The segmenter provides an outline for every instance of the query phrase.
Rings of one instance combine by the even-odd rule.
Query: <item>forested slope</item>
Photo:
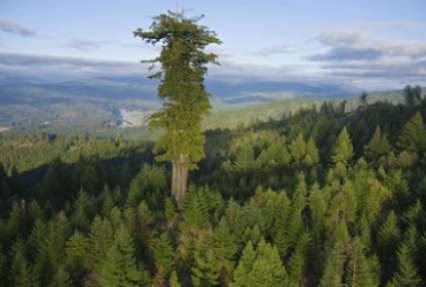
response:
[[[347,113],[344,104],[323,103],[319,108],[306,108],[294,114],[236,129],[218,129],[206,131],[206,157],[191,175],[191,186],[182,208],[178,209],[170,195],[168,177],[171,167],[157,164],[152,157],[150,144],[78,138],[55,137],[47,135],[36,138],[1,138],[1,160],[6,168],[0,172],[0,243],[0,286],[283,286],[424,286],[426,282],[426,214],[423,207],[426,203],[426,130],[423,122],[426,117],[426,100],[422,98],[404,105],[380,102],[369,105],[365,104]]]

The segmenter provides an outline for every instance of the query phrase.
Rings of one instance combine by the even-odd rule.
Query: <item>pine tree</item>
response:
[[[383,156],[387,155],[391,150],[391,147],[385,135],[382,135],[381,131],[380,126],[377,126],[375,131],[369,143],[369,144],[364,147],[364,152],[367,158],[369,159],[376,160]]]
[[[68,240],[66,243],[66,261],[67,265],[71,267],[72,269],[76,269],[89,268],[89,256],[88,258],[89,250],[89,242],[87,238],[82,234],[80,232],[76,231]]]
[[[154,240],[151,247],[157,271],[161,270],[160,271],[167,277],[174,268],[174,251],[170,241],[169,235],[166,233],[162,233],[158,238]]]
[[[352,243],[351,252],[348,265],[347,284],[348,287],[374,287],[379,286],[378,261],[377,257],[369,258],[365,255],[365,249],[360,238],[355,238]]]
[[[257,165],[253,148],[251,144],[249,143],[244,143],[238,150],[236,154],[236,158],[233,164],[234,169],[238,171],[246,171],[254,169],[256,169]]]
[[[256,253],[250,240],[246,245],[243,251],[237,267],[235,270],[233,277],[233,281],[230,285],[230,287],[247,287],[251,286],[251,281],[249,276],[252,270],[254,263],[256,259]]]
[[[288,266],[289,276],[292,283],[296,286],[305,286],[304,282],[306,281],[305,275],[307,264],[307,257],[309,249],[309,246],[311,239],[308,233],[304,232],[300,237],[296,246],[296,247],[289,260]]]
[[[319,163],[319,152],[312,137],[308,140],[308,141],[306,145],[306,154],[304,158],[304,164],[308,167],[312,167]]]
[[[99,283],[101,287],[125,287],[140,286],[142,279],[141,272],[138,270],[134,256],[134,248],[132,240],[126,228],[122,225],[117,231],[114,242],[109,250],[106,258],[102,265],[99,276]]]
[[[333,163],[338,164],[336,163],[346,164],[352,159],[353,153],[353,147],[351,141],[351,139],[347,130],[345,126],[339,134],[335,143],[333,147],[331,159],[332,159]]]
[[[91,210],[91,202],[94,202],[93,198],[90,198],[88,194],[82,190],[80,190],[77,200],[74,203],[74,211],[72,217],[72,221],[74,225],[82,231],[86,231],[89,229],[90,223],[89,215]]]
[[[416,153],[420,150],[422,150],[425,148],[426,140],[426,129],[424,125],[423,119],[420,113],[418,112],[405,124],[400,132],[396,145],[400,150],[404,150],[411,153]]]
[[[62,265],[61,267],[59,267],[53,279],[53,281],[50,285],[50,287],[73,287],[72,282],[69,275]]]
[[[191,269],[192,273],[191,277],[192,281],[194,287],[209,286],[215,286],[219,284],[221,268],[218,263],[214,248],[213,247],[214,243],[213,236],[211,232],[206,232],[196,243],[194,255],[194,263]]]
[[[233,260],[238,248],[235,238],[227,224],[226,220],[222,219],[219,223],[218,227],[214,230],[213,239],[213,244],[214,252],[216,259],[216,263],[219,268],[220,276],[220,280],[223,285],[227,285],[230,280],[234,266],[234,262]]]
[[[386,221],[380,228],[378,232],[378,239],[377,241],[378,245],[378,249],[380,260],[382,264],[383,278],[386,280],[390,278],[393,273],[395,269],[396,264],[395,251],[397,250],[398,244],[401,236],[400,231],[397,225],[397,218],[393,210],[388,216]]]
[[[159,62],[162,70],[150,77],[159,79],[158,96],[163,99],[167,99],[167,103],[163,105],[160,111],[152,114],[149,123],[152,128],[162,128],[165,132],[156,143],[155,151],[164,151],[163,155],[156,157],[160,160],[168,160],[172,162],[172,194],[180,205],[184,198],[187,186],[188,170],[196,167],[196,163],[204,157],[204,146],[205,140],[202,130],[202,119],[210,110],[209,95],[204,86],[204,77],[207,71],[206,64],[211,63],[217,63],[217,55],[203,51],[208,45],[221,43],[214,32],[209,30],[204,26],[198,25],[195,19],[187,19],[180,13],[168,13],[155,17],[150,31],[144,31],[140,29],[134,32],[135,36],[139,37],[148,44],[161,44],[162,48],[160,55],[152,61],[147,61],[153,64]]]
[[[303,134],[300,133],[290,144],[289,147],[292,158],[296,163],[301,163],[303,159],[306,154],[307,147]]]
[[[169,287],[181,287],[181,283],[180,285],[176,271],[173,271],[170,277],[169,283]]]
[[[92,270],[99,272],[102,264],[105,262],[108,252],[113,243],[113,228],[110,222],[106,219],[102,219],[99,217],[95,217],[90,230],[88,241],[89,249],[88,248],[89,265]]]
[[[284,266],[281,260],[278,252],[276,248],[268,244],[264,241],[261,241],[257,248],[257,257],[254,263],[251,271],[249,275],[249,279],[252,287],[275,287],[288,286],[288,279],[286,271]]]
[[[312,187],[309,194],[308,201],[308,205],[311,212],[312,225],[313,239],[316,245],[320,243],[323,235],[325,217],[327,210],[327,202],[325,196],[325,192],[319,188],[319,186],[316,182]]]
[[[407,244],[403,243],[399,248],[397,254],[398,264],[398,268],[396,273],[393,278],[393,283],[395,287],[413,287],[420,286],[421,280],[417,272],[417,269],[412,257],[412,251]]]
[[[31,275],[31,271],[26,257],[25,244],[21,239],[15,242],[12,248],[12,260],[10,272],[10,286],[23,287],[29,287],[34,286],[33,281]]]
[[[346,260],[346,247],[348,239],[347,228],[344,223],[339,223],[335,230],[333,235],[330,241],[332,244],[326,257],[325,266],[323,274],[320,283],[320,287],[341,287],[343,284],[344,264]]]

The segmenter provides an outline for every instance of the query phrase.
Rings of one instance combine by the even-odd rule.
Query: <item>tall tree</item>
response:
[[[202,119],[208,112],[210,108],[209,95],[204,86],[204,77],[207,72],[206,64],[211,63],[217,63],[217,55],[213,53],[208,53],[204,51],[208,45],[221,43],[214,32],[196,22],[200,19],[185,18],[182,13],[168,13],[155,17],[150,30],[146,31],[139,29],[133,34],[149,44],[161,44],[162,48],[160,55],[154,59],[146,62],[153,64],[161,63],[161,70],[149,77],[159,80],[158,96],[166,102],[159,111],[150,116],[150,127],[163,129],[164,133],[156,143],[155,152],[164,152],[156,158],[160,160],[167,160],[172,162],[172,193],[177,202],[181,203],[187,190],[188,170],[196,168],[196,163],[204,157],[204,144],[205,140],[202,130]]]
[[[108,252],[106,259],[103,263],[99,277],[99,285],[102,287],[127,287],[140,286],[143,281],[143,273],[138,270],[134,256],[134,250],[133,241],[124,225],[123,225],[118,228],[115,240]]]
[[[350,136],[348,132],[346,127],[344,127],[339,134],[334,146],[331,158],[334,164],[335,163],[339,163],[346,164],[352,159],[353,153],[353,147]]]
[[[418,111],[403,127],[399,135],[397,142],[397,147],[401,150],[405,150],[409,152],[417,152],[423,148],[425,144],[426,138],[426,129],[423,120],[422,116]]]

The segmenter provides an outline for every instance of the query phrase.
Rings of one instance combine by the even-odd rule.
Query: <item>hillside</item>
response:
[[[139,77],[104,78],[58,83],[49,83],[33,81],[19,82],[24,79],[4,80],[0,87],[0,131],[12,134],[35,133],[40,131],[70,133],[76,134],[84,132],[99,136],[128,135],[134,137],[141,136],[146,137],[149,133],[145,127],[149,114],[158,109],[161,103],[156,96],[155,87],[156,82]],[[309,107],[313,105],[320,105],[325,100],[333,100],[338,101],[344,99],[348,100],[348,107],[353,108],[357,105],[360,91],[351,87],[321,84],[305,84],[294,82],[259,81],[229,84],[231,83],[216,81],[211,81],[206,84],[212,95],[213,109],[205,124],[205,128],[226,127],[234,127],[239,124],[248,124],[258,120],[264,120],[270,118],[276,118],[285,113],[293,112],[303,107]],[[369,100],[373,102],[379,100],[400,101],[400,91],[371,93]]]

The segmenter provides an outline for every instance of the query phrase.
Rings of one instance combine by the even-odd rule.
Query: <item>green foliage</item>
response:
[[[391,147],[388,141],[386,136],[382,134],[380,127],[378,126],[375,131],[369,143],[369,144],[364,147],[364,152],[367,158],[369,159],[376,160],[380,158],[382,156],[386,156],[391,151]]]
[[[25,244],[23,241],[19,240],[12,246],[12,259],[11,268],[10,275],[11,273],[10,280],[10,286],[23,287],[29,287],[34,286],[30,268],[28,261],[26,257]],[[4,279],[6,278],[1,278]]]
[[[152,243],[152,250],[156,268],[161,271],[161,273],[166,276],[172,272],[174,268],[174,251],[170,241],[168,233],[162,233],[158,239],[154,239]]]
[[[372,257],[368,258],[365,253],[365,247],[364,247],[361,239],[355,238],[352,243],[351,251],[348,266],[349,271],[347,277],[347,286],[354,287],[358,286],[373,287],[379,286],[379,265],[377,257]]]
[[[152,150],[118,140],[108,141],[80,138],[78,142],[40,137],[29,147],[32,138],[0,139],[0,151],[13,151],[13,155],[0,154],[0,159],[8,158],[6,173],[0,167],[0,279],[0,287],[19,286],[254,286],[423,286],[426,281],[425,240],[426,215],[423,208],[426,203],[424,149],[416,144],[416,150],[397,147],[398,134],[405,134],[410,144],[417,135],[417,129],[403,127],[406,120],[418,111],[424,113],[424,100],[414,106],[406,107],[383,103],[370,104],[346,114],[344,104],[325,104],[319,108],[311,107],[278,120],[272,120],[233,130],[207,131],[206,159],[200,162],[198,170],[191,174],[191,187],[183,203],[178,206],[167,194],[168,165],[153,165]],[[23,166],[34,168],[41,156],[29,157],[29,149],[36,153],[47,150],[51,145],[53,153],[64,151],[61,160],[41,162],[47,166],[24,174],[19,174]],[[5,148],[7,144],[19,145],[19,139],[23,147]],[[20,150],[23,158],[17,158]]]
[[[346,127],[344,127],[341,131],[338,136],[335,144],[333,148],[331,159],[332,159],[333,163],[338,164],[336,163],[346,164],[352,159],[353,153],[353,146],[351,142],[351,139],[348,132]]]
[[[217,62],[217,56],[212,53],[203,52],[208,45],[221,43],[216,34],[205,27],[197,24],[196,20],[184,18],[182,14],[162,14],[154,19],[150,31],[138,30],[133,34],[149,44],[162,44],[161,54],[149,63],[161,63],[161,71],[150,77],[159,79],[158,96],[169,101],[159,111],[150,115],[150,126],[154,128],[162,128],[166,131],[157,142],[155,150],[165,152],[157,158],[161,160],[169,160],[173,161],[182,154],[185,164],[194,169],[194,164],[204,157],[204,145],[205,141],[202,131],[202,119],[208,112],[210,108],[209,95],[206,91],[203,82],[207,71],[206,64]]]
[[[134,256],[134,249],[133,242],[128,232],[124,226],[120,226],[116,233],[112,246],[108,250],[107,255],[100,269],[99,280],[100,286],[105,287],[123,287],[140,286],[143,282],[143,277],[141,272],[138,268]]]
[[[393,278],[393,285],[397,287],[409,287],[407,286],[413,287],[420,286],[421,280],[417,272],[417,269],[413,261],[412,252],[408,244],[402,244],[399,248],[397,253],[398,263],[398,268],[396,273]]]
[[[425,128],[422,116],[418,111],[403,127],[401,131],[396,144],[399,149],[409,152],[415,153],[425,148],[426,138],[426,128]]]

